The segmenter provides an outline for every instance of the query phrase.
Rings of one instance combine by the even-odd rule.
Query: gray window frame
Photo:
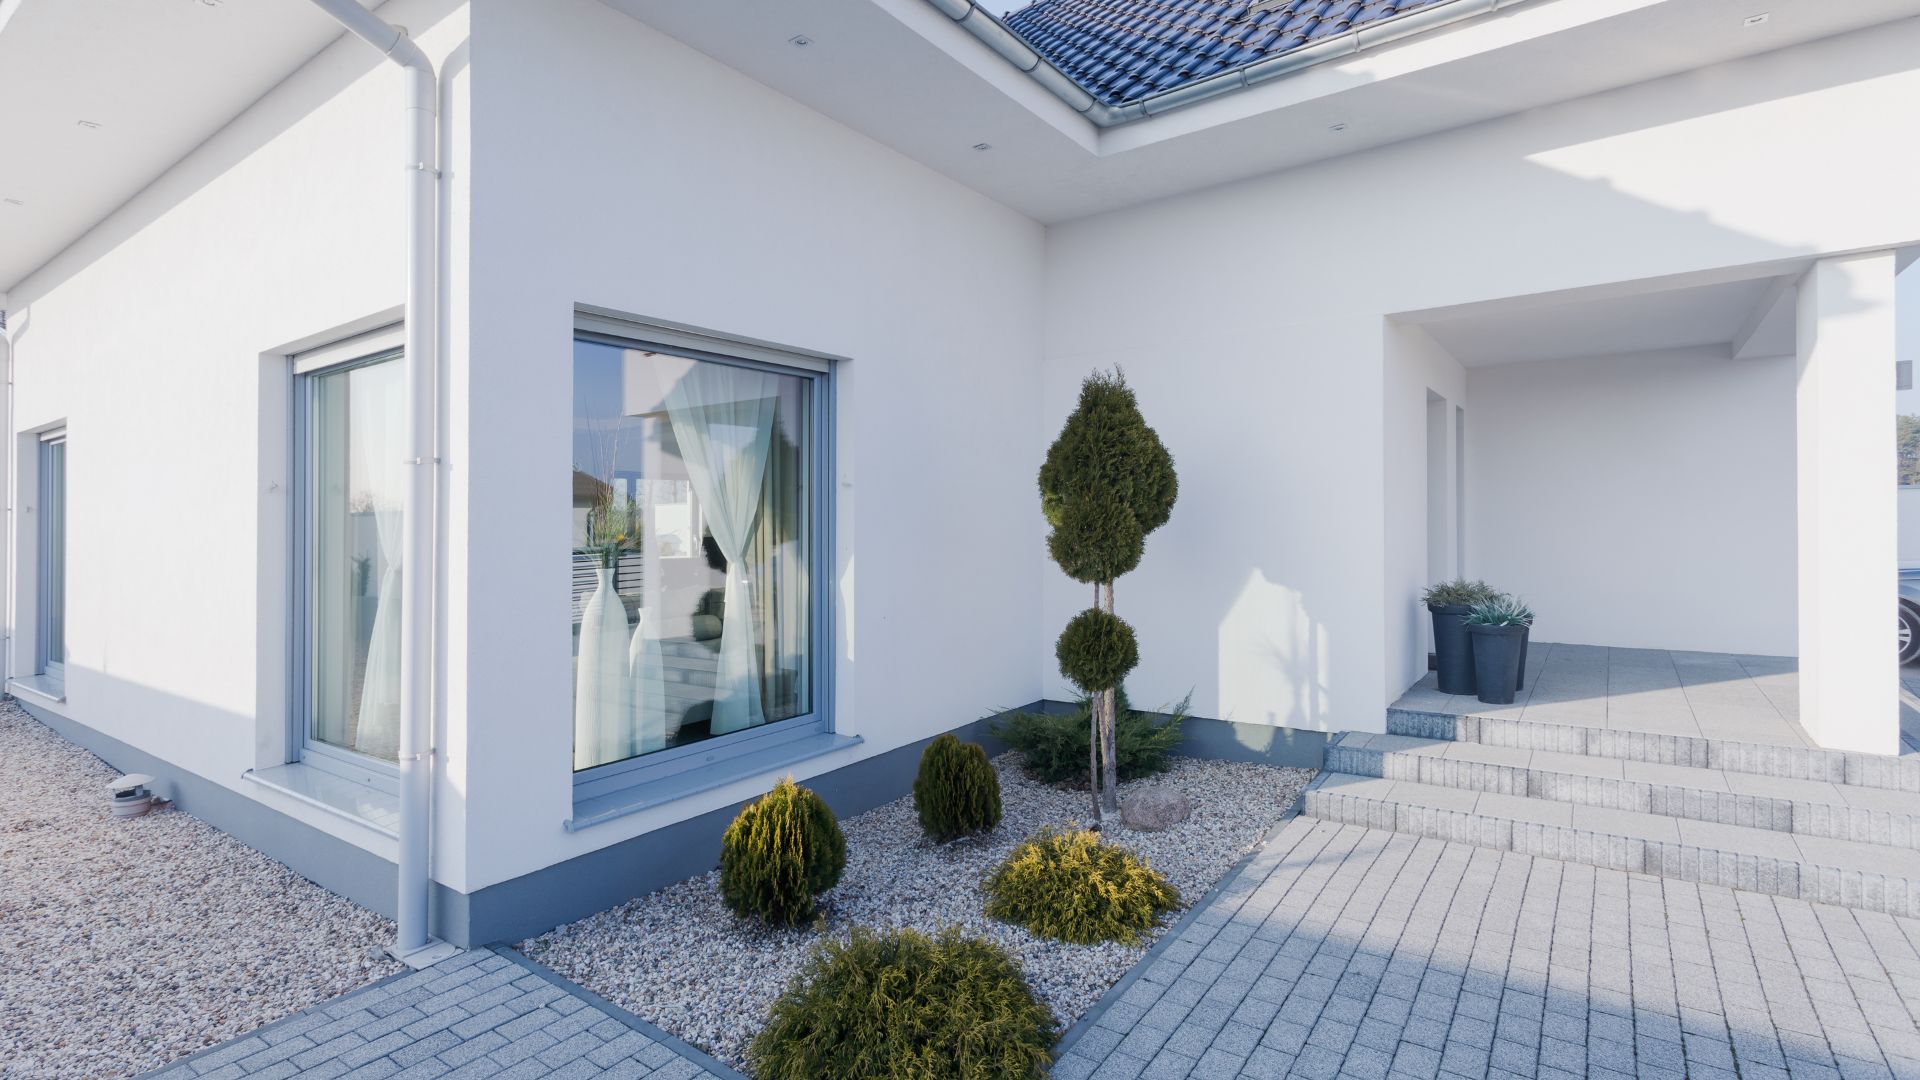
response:
[[[311,404],[315,377],[401,359],[400,327],[391,327],[291,357],[289,545],[289,682],[287,762],[308,765],[389,795],[398,796],[398,764],[312,738],[311,708],[312,604],[313,573],[310,529],[313,494]]]
[[[41,433],[37,443],[37,490],[35,500],[38,511],[35,566],[36,586],[35,640],[36,674],[63,687],[67,653],[66,621],[70,561],[67,557],[68,516],[68,483],[67,434],[63,428]],[[50,571],[54,563],[52,447],[60,447],[61,465],[58,499],[61,525],[59,601],[60,617],[60,660],[51,660],[55,587]]]
[[[573,772],[574,804],[624,802],[627,813],[765,770],[765,762],[814,756],[810,747],[847,746],[851,740],[834,740],[835,572],[835,363],[835,357],[669,324],[627,319],[599,309],[579,308],[573,340],[625,348],[638,348],[701,361],[770,371],[811,380],[812,453],[814,462],[811,588],[816,600],[812,614],[813,710],[809,714]],[[595,822],[568,821],[569,830]]]

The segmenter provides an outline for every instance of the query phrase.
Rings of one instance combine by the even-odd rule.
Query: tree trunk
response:
[[[1105,811],[1118,813],[1117,741],[1116,690],[1109,687],[1102,695],[1104,706],[1102,710],[1102,755],[1104,759],[1104,789]],[[1104,584],[1104,610],[1109,614],[1113,614],[1113,583],[1109,581]]]
[[[1089,752],[1089,786],[1094,828],[1098,829],[1103,823],[1103,809],[1101,791],[1102,772],[1100,759],[1103,745],[1102,733],[1103,729],[1102,715],[1103,693],[1094,693],[1089,696],[1090,725]],[[1099,584],[1095,583],[1095,606],[1099,606],[1101,593]]]

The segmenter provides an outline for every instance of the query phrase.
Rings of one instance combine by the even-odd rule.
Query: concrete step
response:
[[[1920,793],[1920,755],[1899,757],[1614,728],[1391,708],[1387,712],[1387,732],[1394,735],[1724,771]]]
[[[1529,855],[1920,918],[1920,851],[1785,833],[1779,831],[1412,782],[1325,772],[1306,788],[1302,810],[1309,817]]]
[[[1887,789],[1578,754],[1393,735],[1349,732],[1338,737],[1326,750],[1326,771],[1558,802],[1920,850],[1920,797]]]

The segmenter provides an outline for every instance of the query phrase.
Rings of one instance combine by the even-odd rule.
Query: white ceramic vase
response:
[[[643,609],[637,617],[628,652],[628,661],[632,684],[631,688],[638,742],[638,752],[647,753],[665,748],[678,731],[680,716],[667,708],[662,682],[664,674],[659,641],[649,638],[648,613]]]
[[[614,587],[614,567],[597,567],[596,586],[583,611],[576,673],[574,749],[576,770],[629,758],[635,753],[634,722],[628,654],[630,626],[624,606]]]

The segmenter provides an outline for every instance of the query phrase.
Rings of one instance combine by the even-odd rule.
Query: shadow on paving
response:
[[[1437,1077],[1917,1077],[1920,1065],[1920,922],[1296,817],[1183,922],[1064,1039],[1054,1077]]]

